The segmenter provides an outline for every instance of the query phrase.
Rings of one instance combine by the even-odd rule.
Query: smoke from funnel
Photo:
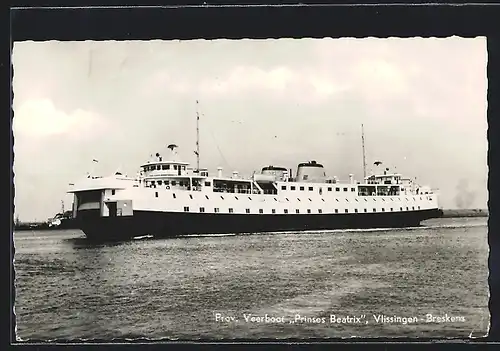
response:
[[[468,189],[469,187],[467,179],[460,179],[456,188],[457,193],[455,197],[455,203],[458,209],[469,209],[474,201],[476,194],[472,191]]]

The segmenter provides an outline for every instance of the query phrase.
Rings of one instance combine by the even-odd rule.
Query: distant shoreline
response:
[[[443,209],[443,214],[441,218],[481,217],[488,217],[489,214],[488,209]],[[18,231],[29,230],[44,230],[73,229],[77,227],[74,224],[70,222],[60,227],[49,227],[47,223],[39,222],[41,223],[34,222],[30,223],[22,223],[14,226],[14,230]]]

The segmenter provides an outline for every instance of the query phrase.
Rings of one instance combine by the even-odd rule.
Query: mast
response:
[[[366,165],[365,148],[364,132],[364,128],[363,124],[361,124],[362,134],[362,142],[363,160],[363,177],[366,178]]]
[[[196,147],[197,165],[197,171],[199,171],[200,167],[200,163],[199,136],[199,119],[198,104],[198,100],[196,100],[196,142]]]
[[[64,206],[64,200],[61,200],[61,214],[64,214],[65,209]]]

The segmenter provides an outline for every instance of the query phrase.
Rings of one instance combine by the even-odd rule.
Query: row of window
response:
[[[200,214],[205,212],[205,208],[200,206],[199,210]],[[184,212],[189,212],[189,206],[185,206],[184,208]],[[228,212],[229,213],[234,213],[234,209],[229,207]],[[214,213],[220,213],[219,208],[214,208]],[[251,210],[247,208],[245,211],[247,214],[251,213]],[[276,209],[272,209],[270,213],[274,214],[276,213]],[[285,214],[289,213],[288,210],[289,209],[285,209],[283,210]],[[264,213],[264,209],[259,209],[260,214]],[[311,215],[311,209],[307,209],[307,213]],[[349,213],[349,209],[345,209],[343,213]],[[336,213],[340,213],[338,209],[334,209],[335,214]],[[296,208],[296,213],[299,214],[301,210],[297,209]],[[323,213],[322,209],[318,209],[318,213]],[[377,208],[373,208],[373,212],[377,212]],[[385,212],[385,208],[381,208],[381,212]],[[358,213],[358,209],[354,209],[354,213]],[[390,208],[390,212],[392,212],[395,210],[392,208]],[[415,209],[414,205],[413,207],[412,205],[411,210],[415,210]],[[410,209],[409,207],[405,207],[408,212]],[[366,213],[369,211],[365,208],[364,211]],[[403,207],[400,207],[400,211],[403,211]],[[420,210],[420,206],[417,206],[418,210]]]
[[[389,199],[392,201],[401,201],[400,197],[395,200],[392,198]],[[159,196],[159,192],[155,192],[155,197]],[[210,199],[208,195],[205,195],[205,197],[208,201]],[[172,192],[173,198],[176,198],[176,194]],[[226,199],[221,194],[220,198],[223,200]],[[190,199],[193,199],[193,195],[189,194]],[[239,200],[240,199],[236,196],[233,197],[237,200]],[[272,198],[276,201],[278,201],[277,197]],[[314,201],[310,198],[307,199],[311,202]],[[351,202],[347,199],[345,199],[345,202]],[[415,201],[416,201],[416,197],[411,198]],[[296,199],[300,202],[302,200],[299,198]],[[376,198],[371,199],[375,202],[376,202]],[[357,202],[359,202],[359,200],[357,199],[353,199]],[[252,197],[248,197],[249,200],[252,200]],[[285,198],[286,201],[289,201],[289,198]],[[381,199],[384,203],[386,200],[382,198],[383,199]],[[406,201],[411,201],[407,198],[405,198]],[[339,199],[334,199],[338,202],[340,202]],[[320,199],[324,202],[326,201],[322,198]],[[366,202],[368,201],[365,197],[364,201]],[[422,200],[422,197],[419,197],[420,200]],[[433,198],[429,198],[430,201]],[[114,195],[114,190],[112,194]]]
[[[154,165],[150,166],[146,166],[144,167],[145,171],[164,170],[169,170],[171,169],[170,165]],[[174,170],[186,170],[186,166],[176,165],[172,165]]]
[[[166,186],[170,185],[174,186],[178,185],[176,180],[160,180],[154,181],[146,181],[146,184],[153,186],[153,187],[157,185],[159,186],[166,185]],[[185,180],[186,181],[181,180],[179,181],[178,182],[179,186],[184,186],[188,187],[189,185],[189,181]],[[210,187],[211,183],[210,181],[206,181],[204,186]],[[198,185],[198,182],[195,180],[193,180],[193,185]]]
[[[287,190],[287,186],[286,185],[282,185],[281,188],[281,190]],[[296,186],[290,186],[290,190],[293,191],[297,190],[296,189]],[[304,186],[300,186],[299,189],[300,191],[304,191],[305,189],[305,187]],[[342,191],[346,192],[350,190],[346,187],[344,187]],[[315,189],[312,187],[308,187],[308,191],[312,191]],[[327,191],[332,191],[333,188],[331,187],[327,187]],[[337,187],[336,186],[335,191],[339,192],[341,188]],[[350,188],[351,193],[352,192],[355,192],[355,188]],[[320,189],[321,191],[321,188]]]

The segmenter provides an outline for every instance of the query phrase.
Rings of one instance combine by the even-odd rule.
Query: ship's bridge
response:
[[[388,173],[385,170],[384,174],[376,175],[372,175],[370,176],[365,178],[367,184],[402,184],[402,175],[397,173]]]

